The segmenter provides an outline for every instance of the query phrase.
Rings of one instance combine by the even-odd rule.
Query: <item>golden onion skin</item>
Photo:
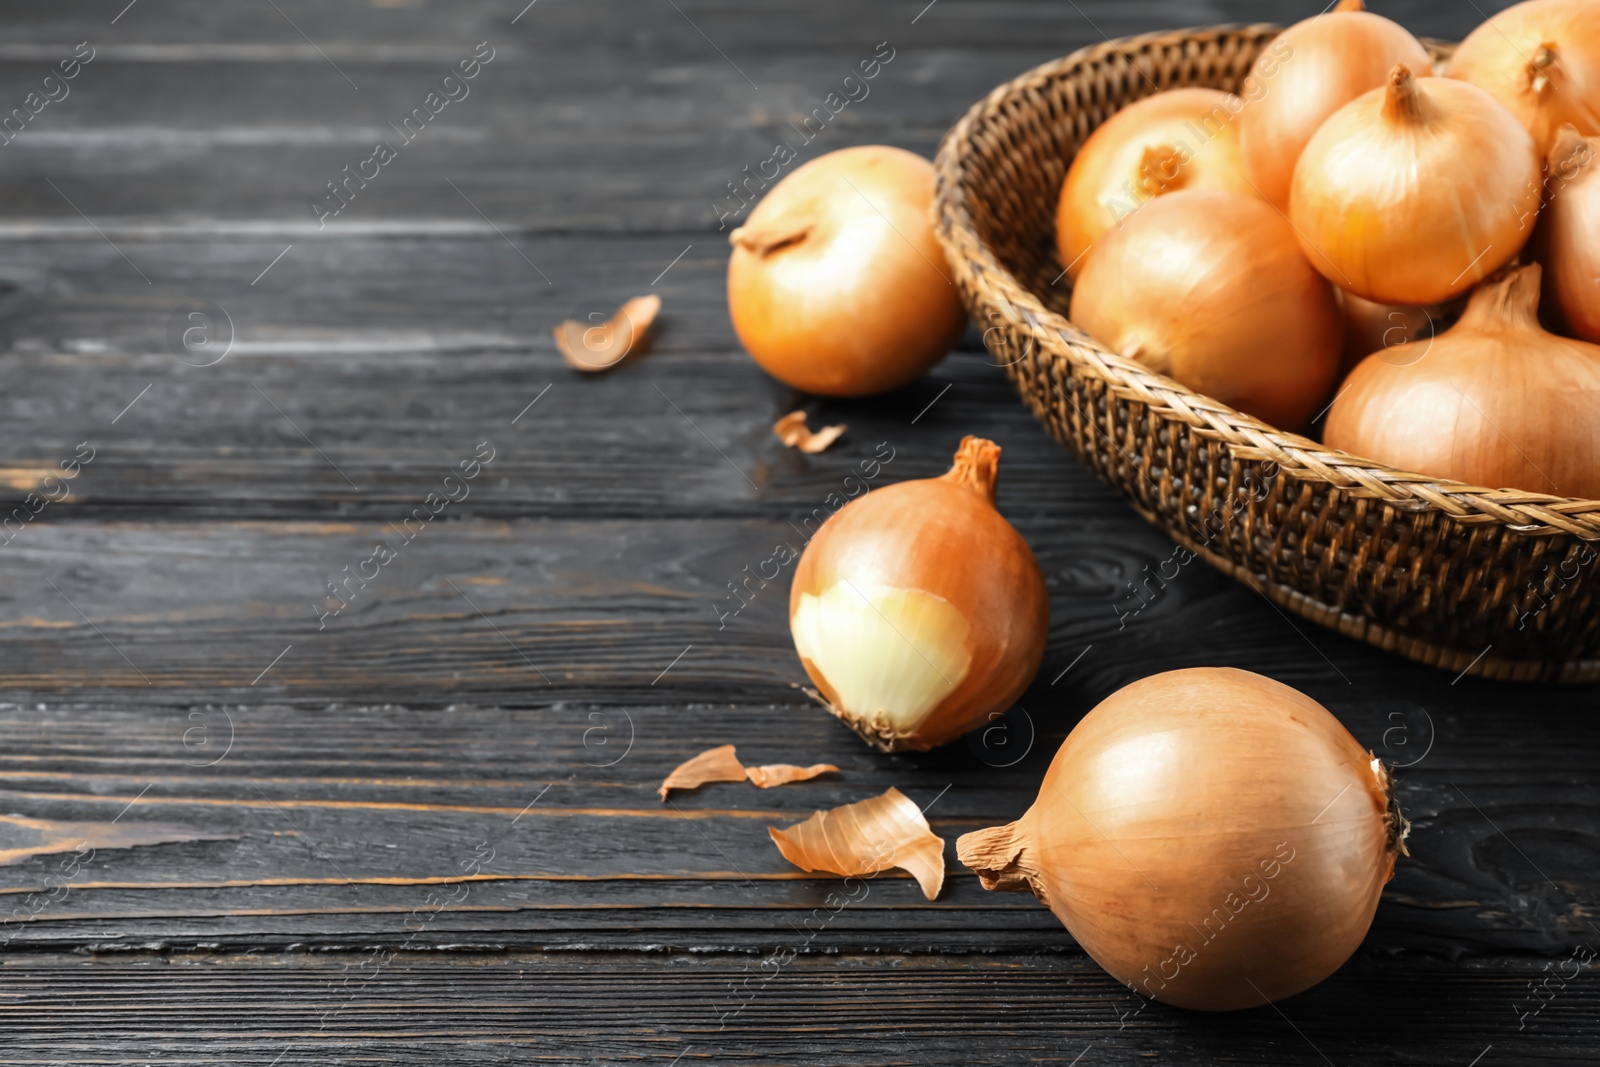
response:
[[[1526,0],[1498,13],[1472,31],[1461,43],[1446,66],[1446,76],[1471,82],[1491,95],[1518,119],[1532,135],[1541,154],[1549,152],[1561,127],[1572,123],[1583,136],[1600,134],[1600,7],[1591,0]]]
[[[1362,10],[1360,3],[1347,3],[1291,26],[1269,44],[1254,63],[1241,93],[1246,103],[1238,119],[1240,144],[1246,173],[1256,191],[1281,210],[1288,211],[1294,168],[1302,151],[1320,125],[1337,110],[1364,93],[1383,85],[1394,64],[1403,63],[1415,70],[1427,71],[1431,62],[1426,50],[1414,36],[1391,20]]]
[[[965,835],[957,845],[962,861],[977,871],[987,888],[1033,890],[1096,962],[1136,992],[1180,1007],[1212,1011],[1248,1008],[1300,993],[1338,970],[1364,939],[1404,837],[1404,822],[1392,808],[1385,771],[1325,708],[1294,689],[1262,676],[1228,668],[1196,668],[1162,673],[1134,683],[1109,696],[1079,723],[1054,757],[1034,806],[1017,823]]]
[[[1289,225],[1275,208],[1258,198],[1224,191],[1195,189],[1166,194],[1148,203],[1095,247],[1071,296],[1070,317],[1075,325],[1113,351],[1130,356],[1185,385],[1276,426],[1293,430],[1309,420],[1325,403],[1340,361],[1344,325],[1331,287],[1307,262]]]
[[[1151,197],[1186,188],[1221,188],[1249,195],[1254,191],[1245,176],[1234,119],[1239,100],[1217,90],[1191,87],[1168,90],[1138,101],[1114,114],[1090,135],[1074,158],[1060,193],[1056,214],[1056,238],[1059,257],[1071,280],[1077,279],[1090,248]]]
[[[1574,337],[1600,343],[1600,141],[1580,137],[1574,127],[1563,127],[1547,159],[1546,201],[1530,248],[1543,267],[1543,302],[1548,315]]]
[[[1477,289],[1458,324],[1429,341],[1423,358],[1399,364],[1374,353],[1353,371],[1330,409],[1324,439],[1327,446],[1402,469],[1489,488],[1504,488],[1600,500],[1600,346],[1543,331],[1536,318],[1541,272],[1537,264],[1515,269]]]
[[[728,300],[732,323],[745,349],[767,372],[798,390],[826,396],[851,397],[881,393],[910,383],[942,359],[961,337],[967,317],[932,226],[933,166],[918,155],[889,146],[863,146],[835,151],[804,164],[773,187],[730,238],[733,248],[728,267]]]
[[[1528,240],[1539,209],[1542,164],[1531,137],[1514,117],[1479,88],[1450,78],[1414,77],[1408,69],[1397,66],[1388,85],[1359,97],[1329,118],[1309,141],[1296,167],[1289,214],[1305,255],[1329,281],[1376,303],[1415,306],[1440,303],[1467,290],[1513,258]]]
[[[999,447],[970,436],[963,441],[952,470],[943,476],[885,486],[850,502],[825,522],[802,554],[791,588],[790,617],[802,665],[835,714],[872,745],[885,751],[926,750],[956,738],[1009,708],[1028,686],[1041,663],[1048,630],[1048,599],[1041,571],[1028,544],[993,506],[993,487]],[[831,662],[817,648],[830,631],[849,632],[855,626],[859,648],[830,647]],[[855,706],[849,690],[887,694],[887,705]],[[950,634],[951,611],[965,623],[965,634]],[[915,684],[898,672],[923,672],[925,684]],[[926,696],[919,704],[908,699],[911,689]],[[894,597],[893,608],[879,600],[880,594]],[[846,670],[856,677],[846,690]]]

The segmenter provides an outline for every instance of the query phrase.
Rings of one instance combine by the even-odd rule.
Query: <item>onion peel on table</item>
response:
[[[717,782],[749,781],[761,789],[811,779],[826,773],[838,773],[838,767],[830,764],[815,764],[805,767],[788,764],[777,764],[746,768],[737,758],[735,745],[729,744],[706,750],[675,768],[661,784],[657,791],[664,802],[672,789],[692,789],[702,785]]]
[[[648,334],[660,310],[661,300],[657,294],[629,299],[606,323],[596,325],[569,319],[562,322],[552,329],[556,344],[568,366],[586,373],[593,373],[613,368],[634,352],[642,350]]]
[[[826,426],[814,432],[807,427],[805,411],[797,410],[783,416],[773,425],[773,431],[783,444],[807,454],[820,453],[833,444],[846,430],[846,424]]]
[[[820,870],[848,877],[875,873],[897,867],[913,875],[928,900],[937,899],[944,877],[943,839],[934,834],[919,807],[892,786],[882,795],[825,811],[818,811],[805,821],[781,830],[769,827],[769,834],[786,860],[808,872]]]

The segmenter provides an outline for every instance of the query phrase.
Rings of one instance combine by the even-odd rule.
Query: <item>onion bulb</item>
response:
[[[1033,806],[1016,822],[963,835],[957,853],[989,889],[1032,890],[1096,962],[1132,990],[1170,1004],[1205,1011],[1253,1007],[1298,993],[1329,976],[1355,951],[1368,929],[1408,828],[1390,794],[1386,771],[1324,707],[1288,686],[1252,673],[1220,667],[1165,672],[1133,683],[1111,695],[1080,721],[1057,752]]]
[[[1535,264],[1512,270],[1476,290],[1458,324],[1434,338],[1425,358],[1401,367],[1374,355],[1358,365],[1333,403],[1324,439],[1328,446],[1407,470],[1490,488],[1504,488],[1600,500],[1600,346],[1547,333],[1536,321],[1541,269]]]
[[[1431,69],[1429,54],[1412,34],[1391,20],[1365,11],[1360,0],[1342,0],[1332,11],[1305,20],[1285,30],[1257,58],[1243,87],[1244,108],[1239,117],[1239,136],[1246,173],[1257,192],[1282,210],[1288,211],[1292,178],[1300,153],[1321,124],[1338,109],[1364,93],[1381,86],[1395,63],[1425,71]]]
[[[1444,78],[1415,78],[1403,64],[1394,68],[1386,85],[1356,99],[1329,118],[1306,146],[1295,173],[1289,214],[1307,257],[1329,280],[1368,299],[1384,304],[1423,305],[1440,302],[1467,290],[1510,260],[1526,243],[1539,207],[1541,160],[1527,131],[1485,92],[1465,82]]]
[[[1562,125],[1573,124],[1584,135],[1600,134],[1600,7],[1592,0],[1526,0],[1495,15],[1468,35],[1451,57],[1445,73],[1479,86],[1507,108],[1533,136],[1542,154],[1550,150]]]
[[[1547,313],[1577,337],[1600,343],[1600,157],[1600,143],[1580,137],[1572,126],[1562,128],[1547,160],[1547,200],[1534,235],[1534,251],[1544,267],[1544,297]]]
[[[1119,111],[1091,134],[1075,156],[1061,190],[1056,216],[1056,239],[1061,261],[1071,279],[1077,279],[1084,255],[1102,236],[1149,199],[1182,188],[1220,188],[1250,194],[1233,119],[1239,108],[1238,98],[1211,88],[1179,88],[1149,96]]]
[[[865,396],[901,387],[926,372],[954,346],[964,329],[965,312],[933,230],[931,211],[934,188],[933,165],[913,153],[887,146],[862,146],[833,152],[806,163],[776,185],[729,238],[733,247],[728,270],[728,302],[733,325],[744,347],[768,373],[801,391],[830,396]]]
[[[941,477],[898,483],[855,499],[824,522],[798,563],[790,597],[790,626],[802,664],[835,715],[874,746],[884,751],[923,750],[948,742],[1010,707],[1031,681],[1042,659],[1048,626],[1048,601],[1041,571],[1028,544],[994,507],[999,447],[989,440],[964,437],[951,469]]]
[[[1342,326],[1332,289],[1302,256],[1292,229],[1279,212],[1261,199],[1219,190],[1186,190],[1157,197],[1100,242],[1089,256],[1071,297],[1070,320],[1113,351],[1135,358],[1186,386],[1278,426],[1294,430],[1323,405],[1340,361]]]
[[[1339,288],[1336,293],[1344,317],[1345,327],[1344,351],[1340,369],[1341,376],[1347,374],[1367,356],[1377,352],[1384,352],[1387,361],[1403,363],[1413,362],[1425,353],[1427,341],[1444,328],[1444,320],[1454,305],[1433,305],[1422,307],[1378,304]]]

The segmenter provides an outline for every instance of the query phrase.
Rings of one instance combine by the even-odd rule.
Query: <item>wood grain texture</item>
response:
[[[408,1064],[533,1062],[814,1064],[833,1065],[1100,1063],[1375,1064],[1588,1063],[1600,1036],[1600,1005],[1593,982],[1571,981],[1533,1016],[1527,985],[1545,978],[1540,962],[1520,960],[1490,970],[1477,965],[1356,963],[1314,990],[1280,1005],[1225,1015],[1198,1014],[1142,1002],[1086,962],[1018,955],[1002,960],[886,955],[798,958],[779,969],[761,966],[766,956],[553,955],[317,954],[267,959],[235,956],[13,960],[0,967],[8,991],[0,1017],[12,1037],[4,1054],[11,1063],[94,1060],[113,1048],[142,1063],[311,1064],[370,1061]]]
[[[897,49],[866,100],[847,106],[806,151],[885,141],[926,153],[970,102],[1027,66],[1111,36],[1188,24],[1301,17],[1278,4],[1011,0],[620,5],[426,0],[0,4],[0,114],[84,39],[97,56],[0,156],[0,848],[24,847],[83,823],[175,823],[202,839],[32,856],[0,870],[0,1062],[502,1062],[1471,1064],[1583,1062],[1600,1043],[1592,973],[1552,984],[1600,935],[1597,688],[1516,687],[1453,679],[1289,620],[1257,595],[1194,563],[1172,574],[1172,546],[1044,436],[983,352],[976,331],[927,379],[876,401],[808,402],[813,419],[850,425],[833,449],[807,458],[777,444],[770,423],[802,402],[741,354],[724,308],[725,237],[712,204],[884,39]],[[1203,663],[1257,669],[1307,691],[1391,764],[1415,833],[1362,951],[1330,982],[1275,1008],[1215,1019],[1140,1003],[1100,972],[1045,909],[1023,896],[986,894],[953,858],[956,835],[1021,813],[1061,738],[1103,696],[1149,672]],[[940,473],[965,432],[1001,442],[1000,506],[1036,548],[1052,597],[1046,664],[1017,711],[986,733],[922,756],[880,756],[806,700],[785,623],[788,577],[730,591],[888,447],[874,486]],[[952,876],[934,903],[896,872],[835,914],[837,879],[800,873],[779,858],[766,831],[894,785],[927,808]],[[484,39],[498,50],[474,85],[321,231],[307,203]],[[587,381],[560,365],[549,326],[651,291],[665,299],[658,343],[646,359]],[[654,786],[685,757],[727,742],[749,763],[834,762],[842,773],[766,791],[731,782],[659,802]],[[336,614],[325,586],[366,561],[484,440],[495,458]],[[228,356],[210,367],[179,361],[171,333],[204,300],[232,323]],[[1467,5],[1399,0],[1383,9],[1423,34],[1460,37],[1482,16]],[[786,946],[798,954],[770,983],[761,962]],[[55,482],[83,442],[94,458]]]

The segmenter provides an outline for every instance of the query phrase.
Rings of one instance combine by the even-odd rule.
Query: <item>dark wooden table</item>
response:
[[[1295,20],[1315,5],[1027,0],[677,2],[72,0],[0,4],[0,111],[27,106],[0,147],[0,515],[0,845],[1,849],[0,1063],[994,1063],[1511,1064],[1581,1062],[1600,1056],[1600,988],[1582,961],[1600,941],[1600,740],[1594,687],[1504,686],[1440,674],[1285,617],[1251,591],[1195,564],[1124,627],[1127,584],[1171,546],[1044,436],[972,336],[925,381],[872,402],[804,402],[762,374],[740,351],[727,320],[716,204],[885,40],[895,57],[804,153],[882,141],[926,153],[969,103],[1021,70],[1106,36],[1218,21]],[[986,894],[953,857],[956,835],[1021,813],[1062,736],[1108,692],[1153,671],[1204,663],[1257,669],[1311,693],[1391,763],[1415,833],[1363,949],[1337,976],[1282,1005],[1217,1018],[1146,1005],[1093,966],[1051,915],[1024,896]],[[1036,547],[1052,596],[1046,664],[1003,741],[902,758],[876,755],[799,694],[782,578],[721,627],[715,604],[882,442],[894,453],[879,483],[937,474],[969,431],[1003,444],[1000,506]],[[795,871],[772,848],[766,829],[893,786],[926,805],[951,869],[936,903],[898,874],[819,922],[833,879]],[[666,302],[654,353],[615,374],[585,380],[562,366],[548,331],[557,320],[650,291]],[[767,792],[722,785],[661,805],[654,785],[689,754],[731,741],[748,761],[834,761],[842,776]],[[806,458],[777,444],[770,423],[799,403],[850,432],[832,451]],[[1385,4],[1420,35],[1460,36],[1482,18],[1472,0]],[[366,166],[379,140],[401,145],[335,216],[327,184]],[[409,143],[390,126],[450,91]],[[478,53],[467,88],[443,78]],[[799,954],[776,974],[761,961],[784,948]]]

